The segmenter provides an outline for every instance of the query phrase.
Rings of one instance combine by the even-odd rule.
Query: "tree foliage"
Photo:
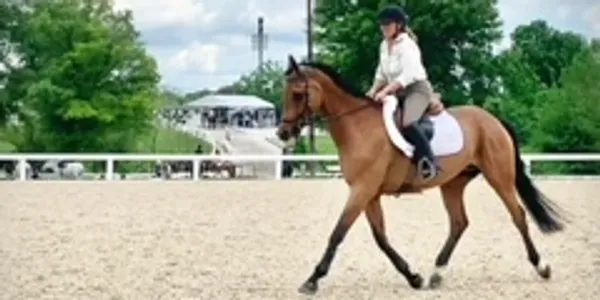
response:
[[[563,71],[570,66],[574,58],[588,47],[587,41],[581,36],[571,32],[562,32],[549,26],[545,21],[537,20],[527,24],[518,26],[511,35],[511,47],[503,51],[496,57],[496,72],[500,80],[501,90],[499,95],[488,99],[486,106],[498,115],[514,123],[521,141],[527,143],[534,131],[539,126],[538,119],[541,114],[535,110],[540,105],[544,104],[547,95],[545,91],[549,88],[562,85],[560,79]]]
[[[418,42],[422,50],[424,63],[429,72],[430,78],[436,89],[443,93],[447,102],[452,104],[465,103],[482,104],[486,98],[494,88],[492,44],[501,37],[500,24],[495,0],[460,0],[454,1],[406,0],[405,5],[411,17],[410,25],[418,37]],[[321,59],[337,67],[351,80],[361,85],[365,90],[371,84],[378,59],[378,47],[381,40],[381,36],[376,20],[376,15],[380,8],[389,3],[397,3],[397,1],[325,0],[319,2],[319,6],[316,12],[318,53]]]
[[[563,32],[551,27],[544,20],[537,20],[525,25],[518,26],[511,35],[513,43],[511,50],[519,52],[522,63],[530,67],[542,84],[549,88],[558,83],[563,70],[570,65],[575,56],[587,47],[586,39],[580,35],[570,32]]]
[[[243,76],[229,87],[229,93],[245,94],[257,96],[274,104],[279,113],[281,110],[284,81],[284,76],[283,78],[284,68],[280,63],[272,61],[268,61],[263,64],[262,68],[257,69],[248,74],[243,75]]]
[[[16,26],[4,26],[4,49],[19,60],[19,64],[6,73],[6,89],[8,108],[19,107],[19,116],[22,123],[22,139],[17,143],[21,151],[125,151],[131,147],[132,138],[148,132],[153,126],[154,113],[158,100],[157,84],[159,80],[156,64],[138,40],[139,35],[132,24],[132,14],[128,11],[115,13],[110,0],[40,0],[29,3],[17,1],[3,4],[2,9],[8,8],[16,14],[9,23]]]

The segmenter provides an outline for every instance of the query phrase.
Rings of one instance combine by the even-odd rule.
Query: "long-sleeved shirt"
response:
[[[401,33],[392,41],[391,52],[388,41],[385,40],[380,43],[380,50],[379,63],[376,70],[374,79],[376,84],[388,84],[394,81],[399,82],[404,88],[413,83],[420,80],[427,80],[427,73],[422,63],[421,52],[416,42],[405,33]]]

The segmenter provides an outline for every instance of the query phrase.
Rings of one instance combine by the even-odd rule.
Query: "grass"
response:
[[[16,147],[11,143],[7,141],[6,134],[4,130],[5,129],[0,128],[0,153],[10,153],[15,151],[16,149]]]
[[[200,143],[203,149],[203,153],[210,153],[212,150],[212,144],[191,134],[170,128],[158,127],[155,134],[151,134],[140,141],[135,152],[136,153],[157,153],[180,154],[193,154]],[[115,167],[115,172],[151,172],[154,166],[154,162],[123,162]]]
[[[316,152],[319,154],[330,155],[334,155],[338,154],[338,149],[337,149],[335,144],[331,137],[328,135],[321,135],[319,136],[315,136],[315,144]]]
[[[4,140],[0,140],[0,153],[10,153],[15,151],[16,149],[16,147],[12,144],[9,142]]]
[[[160,127],[162,128],[158,128],[155,135],[152,134],[145,139],[141,140],[137,148],[137,153],[163,153],[186,154],[194,153],[198,145],[201,144],[205,153],[210,153],[212,150],[212,145],[208,142],[188,133],[169,128]]]

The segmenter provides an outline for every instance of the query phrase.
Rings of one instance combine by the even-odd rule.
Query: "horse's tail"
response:
[[[519,146],[514,128],[506,121],[500,120],[502,124],[509,134],[513,143],[515,159],[516,174],[516,178],[515,182],[517,190],[527,209],[532,215],[540,230],[544,233],[550,233],[559,231],[563,229],[563,224],[559,221],[561,218],[560,214],[557,212],[558,206],[555,204],[535,187],[531,179],[526,172],[525,164],[521,158],[520,153]]]

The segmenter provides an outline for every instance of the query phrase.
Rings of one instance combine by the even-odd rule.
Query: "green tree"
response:
[[[196,100],[203,97],[213,93],[215,92],[208,89],[202,89],[189,93],[188,93],[184,96],[186,101],[187,102],[191,101]]]
[[[14,54],[20,58],[21,65],[7,74],[6,87],[10,101],[19,103],[22,108],[22,140],[18,142],[19,151],[125,151],[134,146],[137,137],[148,133],[153,126],[154,113],[159,101],[157,85],[159,78],[155,61],[146,52],[138,39],[139,34],[132,24],[131,11],[114,12],[111,0],[40,0],[26,6],[19,2],[8,4],[12,9],[19,12],[18,26],[8,28],[8,41]]]
[[[484,107],[496,115],[511,122],[515,127],[520,142],[526,143],[531,135],[532,128],[535,123],[535,117],[533,112],[538,94],[542,89],[543,85],[532,68],[526,64],[520,51],[516,50],[506,51],[496,57],[497,69],[501,88],[498,94],[490,97],[486,101]]]
[[[539,101],[544,101],[545,96],[539,96],[546,88],[560,85],[559,78],[563,70],[570,65],[576,55],[587,47],[586,41],[579,35],[569,32],[561,32],[547,25],[545,21],[537,20],[528,24],[517,27],[511,34],[511,44],[510,48],[501,52],[495,59],[497,73],[499,77],[500,95],[489,98],[485,106],[494,113],[514,123],[521,143],[527,143],[537,122],[537,115],[535,110]]]
[[[560,81],[561,86],[539,93],[538,123],[532,137],[532,145],[536,151],[557,153],[564,152],[589,152],[596,153],[600,151],[600,127],[597,122],[600,118],[600,73],[600,47],[594,45],[576,56],[571,66],[565,69]],[[566,170],[570,172],[589,173],[600,173],[600,164],[581,163],[577,164],[562,165],[560,170]]]
[[[18,102],[10,97],[7,85],[8,81],[8,77],[17,67],[18,63],[14,51],[14,46],[11,42],[11,39],[22,34],[20,26],[23,15],[18,7],[23,5],[22,1],[10,0],[0,1],[0,127],[5,125],[10,116],[18,112]]]
[[[405,0],[405,5],[411,17],[410,25],[417,35],[419,44],[422,50],[424,62],[434,86],[442,93],[447,104],[457,104],[470,102],[481,105],[488,95],[495,89],[494,82],[495,75],[493,62],[492,43],[501,38],[499,15],[495,6],[497,0],[468,0],[446,1],[422,0]],[[378,49],[381,37],[376,20],[376,14],[383,5],[398,1],[336,0],[321,0],[316,11],[317,32],[316,37],[319,58],[335,66],[352,81],[357,83],[366,90],[371,83],[378,60]]]
[[[160,93],[161,105],[162,107],[179,106],[183,105],[188,102],[188,100],[185,95],[183,95],[179,92],[173,88],[167,87],[165,86],[160,89]]]
[[[225,92],[241,94],[254,95],[270,102],[275,105],[277,112],[281,112],[282,102],[282,98],[284,83],[284,76],[283,78],[284,69],[282,65],[277,62],[271,61],[266,61],[261,69],[257,69],[248,74],[244,75],[238,80],[230,86]]]
[[[583,36],[570,32],[563,32],[551,27],[544,20],[535,20],[529,24],[518,26],[511,35],[512,43],[511,51],[518,51],[524,64],[528,65],[535,73],[542,83],[547,87],[551,87],[558,83],[563,70],[570,65],[575,56],[587,47],[587,42]]]

